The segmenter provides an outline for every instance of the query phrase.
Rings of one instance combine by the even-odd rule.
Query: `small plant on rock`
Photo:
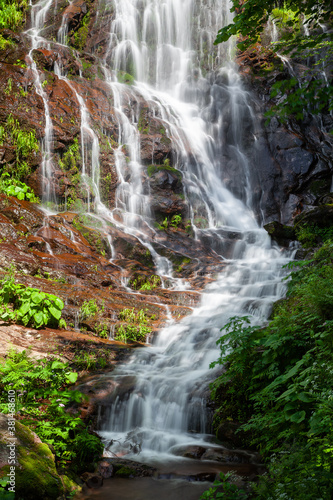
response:
[[[12,268],[4,279],[0,281],[1,286],[0,295],[0,318],[5,321],[18,323],[26,326],[30,325],[36,328],[40,328],[43,326],[66,327],[66,323],[61,317],[64,304],[60,298],[52,294],[46,293],[34,288],[27,287],[22,284],[16,284]]]
[[[116,329],[115,340],[127,343],[129,341],[137,341],[144,342],[147,336],[151,333],[152,329],[147,325],[149,319],[145,311],[142,309],[135,314],[134,308],[132,309],[125,309],[119,313],[119,318],[128,324],[123,325],[119,325]]]

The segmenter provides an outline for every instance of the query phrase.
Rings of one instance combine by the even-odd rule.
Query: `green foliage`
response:
[[[10,47],[13,47],[14,45],[14,44],[10,39],[4,38],[0,33],[0,50],[4,50]],[[1,17],[1,12],[0,15]]]
[[[172,227],[177,230],[180,225],[182,222],[182,216],[179,214],[173,215],[170,221],[167,216],[165,218],[161,224],[160,224],[157,222],[155,222],[155,225],[158,229],[163,230],[165,231],[171,227]]]
[[[0,0],[0,29],[7,29],[16,30],[23,22],[25,18],[25,11],[28,5],[27,0],[18,1],[12,0]]]
[[[133,76],[123,71],[118,71],[117,76],[118,82],[130,85],[133,85],[134,81],[135,80]]]
[[[35,196],[34,191],[24,183],[14,179],[11,179],[9,174],[5,171],[0,178],[0,192],[4,193],[8,196],[14,196],[21,200],[25,199],[31,202],[36,203],[40,202],[39,198]]]
[[[53,446],[58,465],[65,465],[75,460],[72,466],[77,472],[85,470],[90,463],[97,461],[101,456],[104,447],[96,436],[90,435],[85,425],[72,409],[70,413],[65,409],[70,403],[81,402],[83,395],[68,387],[77,381],[77,373],[70,370],[68,364],[55,358],[35,361],[30,358],[25,351],[18,353],[12,350],[4,361],[0,363],[0,411],[8,413],[8,390],[16,390],[16,409],[20,414],[20,421],[29,427],[40,437],[42,441]]]
[[[7,118],[6,124],[11,136],[12,142],[16,149],[17,158],[26,156],[35,151],[36,153],[39,149],[38,141],[37,141],[34,130],[30,131],[26,131],[22,130],[19,121],[13,118],[11,113]]]
[[[34,130],[28,131],[22,129],[18,120],[16,118],[15,120],[11,113],[7,118],[6,123],[6,128],[0,126],[0,144],[3,144],[5,141],[9,143],[15,148],[16,154],[16,158],[15,167],[12,167],[11,174],[15,176],[16,180],[24,179],[28,174],[30,170],[27,161],[31,154],[38,152],[39,148],[38,142]],[[5,93],[10,93],[12,89],[12,82],[10,78],[7,83],[7,88],[5,89]]]
[[[108,325],[104,324],[99,324],[95,325],[95,331],[100,338],[102,338],[107,339],[109,336],[109,332]]]
[[[81,161],[80,148],[77,136],[73,141],[73,142],[68,148],[61,159],[59,159],[59,164],[60,168],[64,171],[72,171],[73,175],[79,171],[78,166]]]
[[[24,285],[15,283],[15,279],[12,269],[6,277],[0,281],[1,286],[0,295],[0,318],[5,321],[13,322],[25,325],[33,326],[40,329],[42,326],[65,327],[66,324],[61,316],[64,305],[63,301],[55,295],[46,293],[34,288],[27,287]]]
[[[96,300],[92,299],[88,301],[84,301],[80,309],[80,315],[82,319],[85,319],[90,318],[101,312],[104,312],[104,303],[100,308],[98,305]]]
[[[9,481],[10,483],[10,478],[7,476],[5,476],[0,479],[0,498],[6,500],[15,500],[15,492],[11,492],[6,488],[10,486]]]
[[[96,352],[97,351],[90,352],[80,351],[74,356],[73,362],[76,368],[81,370],[92,371],[101,368],[105,368],[109,362],[110,355],[108,351],[103,349],[103,350]]]
[[[161,278],[157,275],[152,275],[148,277],[144,275],[141,275],[137,274],[130,280],[129,285],[130,285],[132,289],[145,291],[146,290],[150,291],[154,289],[159,286],[160,286],[161,282]]]
[[[132,309],[123,309],[119,314],[119,319],[127,323],[126,324],[122,324],[116,327],[115,340],[127,343],[129,341],[136,341],[145,342],[147,336],[152,333],[152,329],[147,325],[149,318],[144,310],[142,309],[136,313],[135,312],[134,308]]]
[[[248,497],[244,490],[240,490],[236,485],[230,484],[228,480],[232,474],[230,473],[224,474],[220,472],[220,480],[215,480],[213,484],[214,487],[204,492],[200,498],[200,500],[212,500],[216,499],[235,500],[246,500]]]
[[[170,172],[171,172],[177,176],[179,180],[182,180],[182,175],[181,171],[178,170],[170,165],[170,160],[167,158],[164,160],[162,165],[155,165],[157,164],[148,165],[147,170],[147,172],[149,176],[150,177],[157,172],[166,170]]]
[[[170,225],[176,229],[177,229],[180,224],[182,223],[182,219],[181,215],[177,214],[178,215],[175,215],[171,218]]]
[[[299,224],[296,228],[296,232],[297,238],[303,246],[305,248],[310,248],[320,243],[326,242],[328,240],[333,238],[333,227],[329,227],[321,228],[313,224]]]
[[[90,17],[90,12],[88,12],[84,17],[82,20],[81,27],[74,33],[73,37],[74,41],[73,45],[76,49],[81,50],[83,50],[85,46],[89,30],[88,25],[89,27]]]
[[[275,1],[257,0],[248,0],[244,2],[240,0],[232,0],[233,7],[231,11],[236,13],[233,19],[233,23],[221,29],[218,33],[215,44],[226,41],[234,35],[239,36],[238,46],[239,50],[245,50],[260,40],[260,36],[270,16],[275,19],[282,32],[282,39],[271,48],[284,54],[288,54],[292,52],[294,56],[305,59],[316,55],[316,64],[302,80],[297,82],[294,78],[277,82],[273,87],[272,97],[280,95],[285,97],[267,113],[268,118],[276,114],[283,120],[291,116],[302,120],[305,110],[315,114],[332,110],[333,87],[331,77],[328,82],[323,76],[323,70],[329,69],[333,55],[333,33],[315,32],[314,36],[307,36],[301,28],[302,23],[309,28],[318,27],[318,23],[329,23],[331,14],[331,0],[318,0],[287,0],[283,2],[283,8],[277,9]],[[306,101],[307,107],[303,106]]]
[[[220,405],[215,421],[228,418],[242,422],[241,428],[260,450],[268,462],[269,473],[257,488],[261,498],[330,499],[333,483],[331,469],[333,462],[332,440],[333,436],[332,418],[333,414],[332,396],[333,388],[333,242],[329,239],[312,259],[303,263],[292,263],[288,296],[275,310],[273,318],[267,327],[261,329],[251,326],[248,318],[233,318],[224,328],[228,333],[217,342],[221,348],[221,356],[212,366],[223,364],[227,370],[212,384],[212,395]]]

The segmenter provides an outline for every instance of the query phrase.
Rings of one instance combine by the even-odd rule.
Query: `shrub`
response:
[[[32,360],[25,351],[18,353],[12,349],[4,362],[0,362],[0,410],[8,414],[8,390],[16,390],[16,411],[20,413],[20,421],[29,427],[45,442],[53,447],[58,465],[70,465],[76,472],[85,470],[92,462],[96,462],[101,456],[103,449],[103,445],[98,437],[90,434],[82,421],[74,411],[68,412],[67,408],[70,403],[82,401],[83,395],[79,392],[69,387],[77,381],[77,373],[70,370],[69,365],[56,358],[40,360]]]
[[[275,308],[274,317],[265,328],[251,327],[248,318],[233,318],[224,328],[227,333],[217,341],[221,348],[221,357],[211,365],[222,364],[227,369],[212,385],[212,396],[220,405],[215,417],[217,426],[221,419],[231,419],[242,423],[241,427],[253,444],[259,448],[268,464],[269,473],[256,488],[262,499],[292,498],[296,500],[319,498],[329,500],[333,485],[331,470],[333,459],[333,449],[331,445],[333,437],[332,417],[333,413],[332,397],[333,391],[333,242],[329,239],[310,261],[290,263],[291,271],[287,298]]]
[[[12,268],[10,272],[0,283],[1,284],[0,297],[0,318],[6,321],[32,326],[39,329],[43,326],[66,327],[66,323],[61,317],[62,311],[64,304],[60,298],[52,294],[46,293],[34,288],[27,287],[21,284],[16,284],[13,271]]]

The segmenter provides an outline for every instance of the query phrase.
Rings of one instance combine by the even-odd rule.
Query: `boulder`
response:
[[[276,241],[279,245],[283,246],[288,247],[291,242],[297,240],[294,228],[291,226],[284,225],[276,221],[273,221],[263,226],[268,233],[274,241]]]
[[[37,435],[24,425],[17,421],[15,423],[15,451],[16,455],[15,478],[15,493],[18,498],[24,498],[24,500],[56,500],[64,494],[65,489],[61,478],[58,474],[55,465],[54,457],[47,445],[41,442]],[[12,443],[11,439],[8,435],[8,416],[0,413],[0,473],[1,477],[8,476],[10,472],[10,466],[8,463],[8,454],[10,449],[7,445]]]

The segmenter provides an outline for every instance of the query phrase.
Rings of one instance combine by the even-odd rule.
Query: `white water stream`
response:
[[[107,209],[99,199],[99,153],[98,136],[91,126],[84,98],[62,72],[59,62],[57,73],[75,91],[81,111],[81,146],[83,180],[89,175],[93,185],[93,204],[96,214],[136,237],[152,252],[160,275],[171,276],[171,262],[157,254],[150,242],[156,231],[152,223],[148,193],[142,186],[139,125],[142,102],[148,103],[150,116],[158,118],[173,146],[172,165],[183,173],[184,195],[190,208],[190,216],[197,238],[210,237],[214,247],[224,260],[224,234],[231,231],[236,235],[226,269],[202,294],[201,304],[190,316],[178,323],[172,322],[159,333],[152,346],[135,353],[129,363],[117,368],[112,376],[117,386],[112,405],[106,411],[100,425],[101,432],[107,441],[118,440],[110,449],[113,454],[132,443],[142,446],[140,458],[169,458],[176,446],[192,443],[204,443],[210,428],[203,393],[214,376],[208,365],[218,357],[216,342],[220,335],[220,328],[234,315],[250,315],[257,324],[267,320],[273,302],[284,294],[281,268],[290,257],[271,245],[268,235],[259,227],[254,215],[260,211],[255,205],[245,145],[254,140],[257,128],[256,120],[238,75],[231,62],[232,43],[212,46],[218,29],[230,21],[228,0],[114,0],[114,18],[111,24],[109,45],[102,64],[106,81],[113,96],[118,130],[118,146],[113,146],[119,180],[114,209]],[[46,98],[39,80],[37,69],[33,66],[36,76],[36,89],[43,99],[46,119],[44,158],[46,179],[49,174],[52,129]],[[223,180],[231,174],[225,174],[225,163],[237,166],[232,193]],[[39,33],[41,28],[37,14],[31,33],[33,49],[42,43]],[[64,18],[57,38],[63,45],[66,41],[67,25]],[[135,77],[133,86],[120,83],[123,71]],[[47,5],[41,1],[33,8],[42,10]],[[128,156],[127,162],[122,147],[125,143]],[[205,229],[197,220],[205,220]]]

